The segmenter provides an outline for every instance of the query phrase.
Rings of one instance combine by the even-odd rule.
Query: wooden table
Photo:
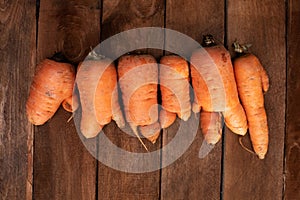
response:
[[[225,1],[215,0],[206,1],[201,0],[72,0],[19,0],[0,2],[0,28],[1,32],[0,59],[1,64],[0,103],[0,199],[143,199],[267,199],[278,200],[283,198],[293,200],[300,198],[300,128],[299,123],[300,105],[300,54],[298,49],[300,45],[300,0],[283,1],[275,0],[229,0]],[[269,151],[264,161],[242,149],[238,142],[238,137],[226,128],[222,139],[207,157],[199,159],[198,154],[203,138],[199,130],[190,148],[176,162],[160,170],[139,174],[127,173],[112,169],[95,160],[84,147],[76,131],[74,123],[67,123],[70,114],[60,108],[53,118],[43,126],[32,126],[27,120],[25,113],[25,105],[36,64],[43,59],[61,50],[74,65],[83,60],[91,48],[113,35],[128,29],[153,26],[169,28],[183,33],[200,42],[202,35],[209,33],[231,50],[231,44],[235,39],[252,44],[251,51],[260,58],[270,77],[270,91],[264,96],[270,131],[270,140]],[[129,151],[143,151],[142,147],[137,139],[122,133],[113,122],[104,128],[105,134],[117,145]],[[157,149],[166,144],[174,137],[178,124],[178,120],[173,126],[164,131],[155,145],[150,145],[152,150]],[[147,49],[142,51],[159,58],[166,53],[162,50]],[[248,135],[244,140],[245,145],[251,146]]]

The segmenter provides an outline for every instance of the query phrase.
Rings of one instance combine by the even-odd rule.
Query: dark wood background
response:
[[[85,0],[18,0],[0,2],[0,60],[1,64],[0,89],[0,199],[144,199],[264,199],[299,199],[300,195],[300,73],[300,0],[221,0]],[[265,102],[270,130],[270,147],[265,160],[261,160],[242,149],[238,142],[238,137],[226,129],[222,139],[207,157],[199,159],[198,154],[203,138],[199,130],[190,148],[173,164],[163,169],[148,173],[134,174],[117,171],[106,166],[94,159],[84,147],[78,136],[73,122],[67,123],[70,114],[60,108],[52,119],[43,126],[32,126],[27,120],[25,113],[25,104],[36,63],[60,50],[75,64],[84,59],[89,50],[105,39],[115,34],[129,29],[148,26],[164,27],[179,31],[200,42],[202,34],[212,33],[219,42],[230,48],[233,41],[237,38],[240,42],[253,44],[251,50],[260,58],[270,77],[271,89],[265,96]],[[119,146],[130,151],[143,151],[139,141],[121,132],[114,123],[110,123],[104,130],[111,140]],[[164,131],[156,144],[150,147],[155,150],[172,140],[178,126],[178,120],[173,126]],[[161,50],[143,50],[158,58],[166,53]],[[244,140],[245,145],[250,146],[248,135]]]

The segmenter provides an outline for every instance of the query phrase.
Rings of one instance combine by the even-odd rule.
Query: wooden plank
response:
[[[220,199],[221,177],[221,167],[222,145],[221,141],[217,144],[207,156],[203,158],[199,158],[199,151],[203,141],[202,133],[199,128],[195,139],[187,151],[175,162],[162,170],[161,193],[161,199]],[[200,43],[202,39],[202,35],[210,33],[215,37],[217,41],[223,43],[224,33],[224,1],[213,0],[211,1],[201,1],[193,0],[189,1],[179,0],[167,0],[166,5],[166,28],[173,29],[189,36]],[[174,124],[165,131],[163,135],[163,145],[167,145],[176,136],[178,127],[185,124],[177,119],[176,123]],[[163,163],[171,155],[163,150],[162,155]],[[167,37],[165,41],[169,41]]]
[[[30,85],[29,79],[31,79],[35,64],[35,50],[36,40],[35,35],[36,31],[35,8],[35,1],[18,0],[13,2],[7,1],[1,3],[0,17],[1,19],[0,30],[1,34],[0,57],[1,66],[0,71],[0,162],[0,195],[1,199],[29,199],[32,195],[31,173],[27,177],[27,172],[32,171],[31,154],[27,147],[27,140],[29,139],[28,143],[32,143],[32,126],[28,121],[26,115],[25,106]]]
[[[154,26],[157,27],[163,27],[164,23],[164,0],[158,0],[141,1],[137,0],[131,1],[109,0],[103,0],[102,38],[104,40],[120,32],[135,28],[148,27]],[[110,168],[99,162],[98,173],[98,199],[159,199],[160,175],[159,170],[145,173],[129,173]],[[145,153],[145,151],[137,138],[129,135],[117,128],[115,123],[112,122],[104,128],[104,132],[109,139],[116,145],[124,150],[131,152]],[[136,52],[153,54],[156,58],[161,57],[163,50],[143,49]],[[159,150],[161,141],[159,139],[153,146],[150,142],[144,140],[150,151]],[[108,157],[115,159],[114,155],[109,154]],[[160,154],[155,158],[160,159]],[[129,41],[128,49],[131,45]]]
[[[73,121],[66,123],[71,114],[60,108],[52,119],[44,125],[35,128],[34,175],[34,199],[95,199],[96,193],[96,161],[85,148],[78,135]],[[62,0],[41,0],[40,5],[38,29],[38,39],[37,56],[39,61],[47,57],[51,57],[55,52],[63,52],[69,60],[75,64],[83,60],[90,48],[98,44],[100,35],[100,9],[98,0]]]
[[[259,160],[256,156],[245,151],[240,145],[238,141],[238,136],[227,130],[225,134],[224,180],[224,192],[223,190],[224,199],[282,199],[283,183],[283,166],[285,123],[286,65],[285,36],[285,2],[279,0],[273,1],[269,0],[263,1],[256,0],[252,1],[248,0],[244,1],[234,0],[228,0],[228,44],[231,45],[236,38],[242,43],[252,43],[251,52],[257,55],[260,59],[268,74],[270,79],[270,89],[265,96],[265,104],[268,120],[270,137],[269,150],[264,160]],[[251,148],[248,135],[243,140],[246,145]]]
[[[300,73],[300,55],[298,50],[297,50],[300,44],[300,36],[299,32],[300,28],[300,0],[290,0],[288,6],[288,39],[287,43],[288,47],[288,60],[287,93],[287,114],[286,133],[285,156],[286,154],[285,163],[285,176],[286,174],[285,184],[284,199],[295,199],[299,198],[300,194],[299,187],[300,189],[300,168],[299,164],[300,154],[300,140],[299,136],[300,132],[299,123],[300,108],[299,104],[300,100],[300,89],[299,85],[300,81],[299,79]]]
[[[1,103],[0,110],[0,180],[0,195],[3,199],[20,198],[24,198],[28,195],[30,198],[32,190],[31,183],[31,175],[27,175],[27,171],[31,171],[33,166],[30,160],[31,153],[27,148],[27,142],[32,143],[32,127],[28,122],[25,113],[25,104],[29,89],[29,83],[26,81],[31,78],[31,74],[34,68],[35,62],[35,46],[36,42],[35,37],[35,4],[31,2],[20,1],[13,3],[6,2],[2,5],[4,9],[1,10],[0,15],[3,20],[0,27],[2,44],[0,48],[1,70],[0,84],[1,88],[0,99]],[[19,23],[23,23],[23,20],[28,20],[28,23],[21,27],[15,25]],[[27,11],[32,13],[27,15]],[[18,14],[14,15],[17,10]],[[19,48],[15,49],[16,45]]]
[[[110,1],[106,0],[103,0],[103,13],[101,39],[102,41],[116,34],[132,29],[136,28],[149,27],[164,27],[164,0],[156,0],[142,1],[136,0],[128,1],[114,0]],[[161,56],[163,52],[162,50],[148,49],[140,49],[133,52],[138,53],[148,53],[152,55],[157,58]],[[136,38],[128,36],[128,38],[133,40]],[[128,44],[128,48],[129,48],[131,44]],[[151,37],[151,35],[148,36]],[[117,48],[117,46],[114,47]]]

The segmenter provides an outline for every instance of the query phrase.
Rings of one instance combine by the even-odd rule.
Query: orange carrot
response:
[[[165,56],[161,58],[160,62],[159,75],[161,94],[162,100],[162,108],[160,116],[160,120],[162,128],[165,128],[172,124],[176,118],[176,117],[173,113],[177,114],[179,118],[184,119],[182,120],[187,121],[190,116],[191,112],[190,96],[189,91],[189,71],[188,64],[186,60],[178,56],[174,55],[168,55],[170,56]]]
[[[269,80],[266,72],[259,60],[256,56],[250,53],[243,53],[244,50],[247,49],[245,46],[241,47],[237,42],[234,44],[236,53],[237,51],[243,54],[234,60],[234,69],[238,90],[241,101],[246,113],[249,126],[249,132],[253,148],[256,153],[260,159],[264,159],[268,149],[268,130],[267,117],[266,112],[264,106],[264,99],[263,92],[267,91],[269,87]]]
[[[126,119],[135,134],[139,137],[138,130],[137,126],[143,136],[144,136],[153,143],[155,142],[159,135],[160,131],[160,126],[158,122],[157,90],[158,78],[158,67],[156,61],[154,57],[149,55],[125,55],[120,58],[118,64],[118,71],[120,88],[121,88],[123,102]]]
[[[149,125],[143,126],[139,126],[139,130],[142,134],[145,137],[150,141],[153,143],[155,143],[159,135],[161,127],[159,123],[157,122],[155,123],[153,123]]]
[[[83,135],[88,138],[95,137],[101,130],[106,124],[110,123],[113,118],[116,122],[119,127],[123,127],[125,124],[118,100],[117,83],[117,75],[116,70],[114,64],[111,59],[99,57],[95,57],[95,55],[90,55],[87,60],[83,62],[79,65],[79,69],[77,75],[76,81],[78,88],[80,96],[80,101],[82,109],[81,123],[80,128]]]
[[[163,129],[168,127],[172,125],[176,119],[176,113],[170,112],[162,108],[159,113],[159,120],[161,128],[163,128]]]
[[[57,110],[61,103],[66,99],[72,97],[73,88],[75,77],[75,72],[74,68],[71,64],[58,62],[48,59],[46,59],[38,64],[36,72],[31,85],[28,99],[26,103],[26,110],[29,121],[35,125],[42,125],[52,117]]]
[[[63,108],[67,111],[70,112],[71,112],[75,111],[78,107],[79,106],[78,99],[77,95],[73,92],[73,96],[71,96],[65,99],[62,103]]]
[[[201,110],[204,112],[221,112],[224,116],[226,125],[236,134],[243,135],[247,133],[247,122],[244,110],[239,101],[237,87],[235,81],[233,69],[229,52],[221,45],[215,45],[212,36],[210,35],[203,37],[207,47],[196,49],[191,56],[191,72],[192,82],[195,94],[195,97],[192,110],[197,114]],[[218,122],[219,123],[209,123],[214,126],[222,126],[217,128],[212,127],[207,129],[203,127],[208,126],[202,123],[203,130],[221,130],[223,124]],[[217,142],[220,137],[221,132],[215,132],[215,139],[210,139]],[[215,120],[217,118],[210,115],[209,119]],[[211,113],[216,116],[220,115]],[[222,119],[219,116],[218,120]],[[205,114],[209,116],[209,113]]]
[[[222,133],[222,126],[223,128],[222,121],[222,116],[220,112],[211,112],[201,111],[200,114],[200,120],[201,118],[200,124],[201,130],[205,140],[208,144],[215,144],[221,139]]]

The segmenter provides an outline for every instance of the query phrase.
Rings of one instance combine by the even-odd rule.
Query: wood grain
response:
[[[25,107],[31,79],[35,64],[35,48],[36,42],[35,35],[36,31],[35,14],[35,1],[30,1],[20,0],[15,2],[5,1],[1,2],[0,16],[1,20],[0,29],[1,34],[0,45],[0,99],[0,199],[23,199],[32,195],[32,174],[26,174],[32,171],[31,154],[31,148],[27,149],[27,139],[30,144],[32,141],[32,126],[28,121],[26,115]]]
[[[60,108],[52,119],[44,125],[35,128],[34,175],[34,199],[95,199],[96,193],[96,161],[88,152],[83,145],[78,135],[73,121],[66,123],[71,114]],[[47,57],[51,57],[55,52],[62,52],[67,58],[71,62],[75,64],[83,60],[90,48],[98,44],[100,35],[100,13],[99,2],[96,0],[78,0],[80,1],[56,0],[52,1],[46,0],[40,0],[40,6],[38,27],[38,40],[37,53],[38,62]]]
[[[300,82],[299,78],[300,74],[300,54],[298,48],[300,44],[300,36],[299,32],[300,28],[300,0],[290,0],[288,6],[288,20],[287,24],[288,28],[287,32],[288,34],[288,55],[287,94],[287,115],[285,149],[285,176],[286,174],[285,184],[284,199],[297,199],[300,195],[300,168],[299,164],[300,158],[300,129],[299,125],[300,123],[299,119],[300,111],[300,88],[299,86]]]
[[[119,1],[115,0],[113,1],[103,0],[103,11],[104,13],[102,21],[102,26],[101,39],[102,41],[116,34],[132,29],[146,27],[164,27],[164,0],[133,0]],[[137,49],[131,53],[149,53],[158,59],[163,53],[163,51],[158,49]],[[127,35],[129,41],[134,41],[137,37],[142,36],[146,38],[154,38],[150,31],[146,36],[144,31],[137,31],[135,35]],[[115,48],[117,53],[119,48],[125,48],[117,44],[113,42],[114,46],[111,48]],[[161,44],[161,50],[163,47],[163,38],[160,38]],[[126,48],[130,48],[131,44],[129,42],[126,44]],[[145,41],[139,40],[140,43]]]
[[[299,162],[300,155],[299,124],[299,80],[300,72],[298,47],[300,43],[300,0],[279,1],[237,0],[218,1],[176,0],[47,0],[33,1],[18,0],[14,2],[4,1],[0,2],[0,64],[0,199],[144,199],[298,199],[300,183]],[[270,146],[265,160],[261,160],[242,149],[238,142],[238,137],[226,128],[223,149],[221,141],[204,159],[197,158],[203,139],[200,129],[189,149],[174,163],[160,171],[140,174],[128,173],[113,169],[95,160],[85,148],[79,138],[73,121],[66,123],[71,114],[60,108],[52,119],[43,126],[33,127],[28,121],[25,114],[25,105],[36,63],[61,50],[74,65],[84,59],[90,48],[113,35],[129,29],[150,26],[171,28],[185,34],[200,42],[203,34],[212,33],[218,42],[225,43],[230,47],[232,42],[237,39],[242,43],[252,43],[251,51],[260,58],[270,77],[271,85],[270,90],[265,96],[265,101],[270,129]],[[112,122],[104,128],[105,135],[117,146],[130,152],[145,152],[138,140],[122,131]],[[165,130],[154,146],[144,140],[151,151],[159,149],[173,139],[181,122],[177,119],[171,127]],[[134,53],[152,53],[158,60],[163,54],[163,50],[141,49]],[[161,159],[162,165],[169,154],[163,151],[156,159]],[[251,148],[248,134],[243,140],[244,144]],[[97,139],[87,141],[96,147]],[[225,17],[228,25],[224,28]],[[107,158],[114,157],[108,153]],[[36,13],[39,18],[37,22]]]
[[[186,1],[178,0],[180,1],[172,0],[167,0],[166,7],[166,27],[180,32],[187,35],[195,40],[200,43],[203,35],[208,34],[212,34],[217,41],[223,43],[224,41],[224,20],[225,15],[224,10],[224,1],[200,1],[194,0]]]
[[[120,32],[135,28],[148,27],[154,26],[157,27],[163,27],[164,23],[164,0],[132,1],[117,1],[103,0],[103,9],[102,34],[101,39],[104,40]],[[128,173],[110,168],[99,162],[98,173],[98,199],[159,199],[160,175],[159,170],[146,173]],[[145,151],[137,138],[131,136],[117,128],[115,123],[111,123],[104,128],[104,132],[111,141],[119,147],[127,151],[132,152],[145,153]],[[136,50],[135,53],[149,53],[158,58],[162,56],[163,50],[147,49]],[[152,151],[159,149],[161,141],[159,140],[153,145],[144,139],[144,141],[151,152]],[[110,159],[115,159],[114,155],[107,155]],[[132,45],[129,41],[128,43],[128,48]],[[160,155],[158,155],[156,159],[160,159]],[[123,161],[129,163],[130,165],[130,161]],[[143,164],[148,163],[145,160]],[[117,44],[114,48],[118,48]]]
[[[265,104],[268,120],[270,137],[269,150],[264,160],[259,160],[256,156],[245,151],[238,143],[238,137],[226,129],[225,138],[224,177],[224,199],[281,199],[283,186],[283,157],[285,126],[285,100],[286,88],[285,33],[285,2],[280,0],[273,1],[269,0],[265,1],[252,1],[248,0],[244,1],[232,0],[228,0],[228,41],[229,47],[236,38],[242,43],[252,43],[251,52],[258,56],[266,70],[270,79],[270,89],[265,96]],[[250,149],[249,137],[245,137],[243,141]]]
[[[199,151],[203,141],[202,133],[199,129],[193,143],[185,153],[175,162],[162,170],[161,193],[161,199],[220,199],[221,177],[221,167],[222,145],[221,141],[217,144],[207,156],[201,159],[199,157]],[[173,29],[189,36],[201,44],[202,35],[210,33],[213,34],[217,41],[223,43],[224,33],[224,2],[215,0],[211,1],[201,1],[193,0],[189,1],[179,0],[167,0],[166,5],[166,28]],[[177,119],[177,123],[174,124],[163,133],[163,145],[167,145],[174,137],[181,122]],[[169,154],[163,151],[162,154],[163,163],[167,155]],[[166,37],[166,46],[170,40]]]

